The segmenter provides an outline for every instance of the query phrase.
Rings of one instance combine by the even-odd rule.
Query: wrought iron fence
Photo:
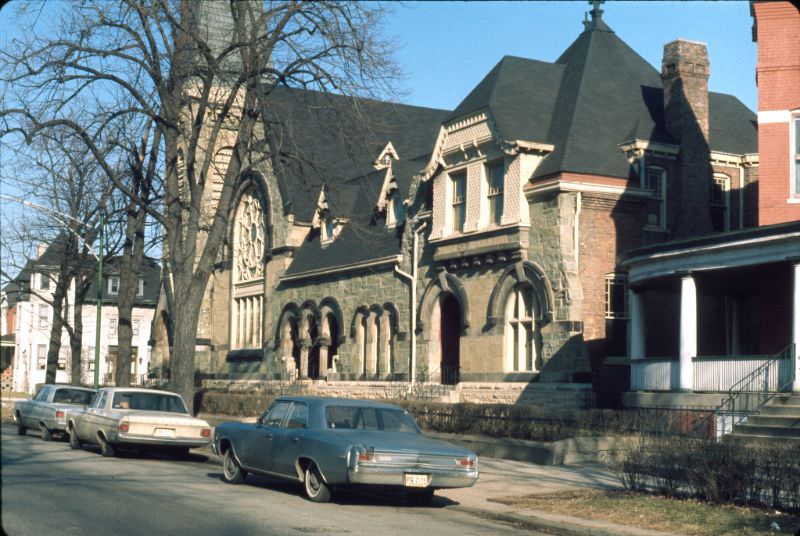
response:
[[[717,416],[717,434],[722,435],[732,432],[736,426],[745,422],[750,415],[757,414],[764,405],[780,392],[785,391],[794,382],[794,357],[795,351],[794,344],[790,344],[782,351],[731,386],[725,399],[715,412]]]

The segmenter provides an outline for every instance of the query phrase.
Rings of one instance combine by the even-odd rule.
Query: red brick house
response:
[[[759,153],[744,159],[758,166],[758,180],[744,186],[743,199],[758,198],[757,227],[718,234],[704,234],[628,251],[624,263],[629,273],[631,322],[629,353],[631,360],[631,392],[625,395],[625,403],[636,406],[665,405],[718,407],[721,393],[765,393],[785,391],[800,392],[800,366],[796,355],[800,337],[800,121],[800,13],[796,2],[753,2],[754,38],[758,45],[757,79],[759,95]],[[696,72],[698,63],[688,66]]]

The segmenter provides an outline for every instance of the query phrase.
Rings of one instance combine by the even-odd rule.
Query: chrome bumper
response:
[[[407,467],[388,467],[360,465],[353,469],[348,469],[348,479],[350,483],[355,484],[397,486],[401,487],[405,486],[405,474],[428,475],[428,488],[452,488],[469,487],[475,484],[478,478],[478,471],[453,471],[442,469]],[[412,489],[422,489],[420,488],[408,488]]]
[[[127,434],[119,434],[112,440],[116,443],[125,444],[154,445],[158,445],[177,446],[194,448],[206,446],[210,443],[210,438],[188,438],[184,437],[168,438]]]

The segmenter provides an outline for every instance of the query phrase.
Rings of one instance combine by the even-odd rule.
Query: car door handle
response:
[[[272,434],[266,434],[266,438],[270,440],[274,439],[274,435]]]
[[[294,442],[298,442],[300,439],[300,437],[293,437],[292,440]]]

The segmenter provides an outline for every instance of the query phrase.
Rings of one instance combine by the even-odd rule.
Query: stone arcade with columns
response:
[[[746,243],[756,223],[757,139],[754,114],[732,96],[708,92],[709,61],[703,44],[679,40],[666,45],[661,73],[632,50],[607,25],[597,4],[580,35],[554,63],[505,56],[452,111],[325,95],[297,89],[277,89],[267,99],[273,125],[282,132],[285,158],[255,165],[243,173],[229,238],[207,291],[197,337],[197,369],[215,377],[206,383],[298,381],[314,392],[384,397],[426,389],[449,400],[533,403],[566,408],[618,402],[651,346],[679,364],[698,354],[691,330],[661,330],[661,317],[678,312],[662,307],[683,271],[693,272],[695,257],[659,273],[657,253],[651,267],[648,247],[717,231],[738,233]],[[681,323],[691,324],[692,308],[693,280],[684,280],[686,313]],[[682,383],[655,388],[691,387],[683,366],[669,368]],[[635,365],[629,369],[627,334],[632,321]],[[166,355],[166,333],[155,344]],[[669,342],[681,332],[681,351]],[[633,248],[644,248],[638,256],[624,256]],[[731,306],[743,319],[748,308]]]

